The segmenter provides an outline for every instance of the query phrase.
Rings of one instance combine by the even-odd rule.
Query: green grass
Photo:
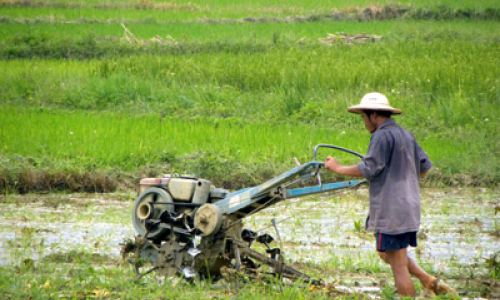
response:
[[[112,19],[124,20],[145,19],[152,21],[169,20],[175,19],[182,20],[186,20],[195,17],[202,18],[204,13],[178,12],[174,11],[148,10],[143,11],[139,10],[113,9],[102,9],[102,10],[91,8],[68,9],[64,8],[27,7],[10,7],[8,8],[1,8],[0,12],[2,16],[16,19],[21,18],[49,18],[55,21],[77,20],[79,19],[98,20],[102,21]],[[219,16],[217,13],[215,16]]]
[[[272,4],[286,6],[309,7],[339,7],[362,6],[367,6],[374,3],[387,4],[397,3],[427,6],[434,5],[439,5],[459,7],[486,7],[490,6],[495,7],[499,5],[497,1],[493,0],[481,0],[477,1],[467,0],[456,1],[450,0],[442,0],[438,1],[426,0],[419,1],[407,0],[400,0],[396,1],[388,0],[381,0],[377,1],[367,0],[320,0],[311,2],[300,0],[275,0]],[[78,0],[46,0],[42,1],[32,1],[35,3],[57,3],[66,5],[75,4],[85,5],[90,4],[115,5],[124,4],[157,3],[171,3],[181,5],[190,4],[202,6],[217,7],[217,6],[226,7],[241,6],[264,7],[269,6],[269,2],[264,0],[240,0],[236,2],[228,0],[178,0],[174,1],[154,0],[145,1],[123,0],[90,0],[86,1]]]
[[[3,145],[1,149],[3,159],[2,180],[12,190],[26,191],[48,188],[44,186],[37,188],[36,177],[49,182],[45,185],[63,180],[81,182],[68,187],[73,190],[81,190],[89,179],[71,179],[74,172],[86,178],[86,172],[113,170],[110,175],[112,181],[124,176],[120,172],[135,172],[146,167],[151,169],[141,176],[158,176],[164,173],[189,173],[212,180],[218,187],[235,188],[258,184],[293,167],[292,157],[298,157],[301,162],[312,161],[312,150],[317,143],[328,143],[347,147],[361,153],[365,153],[369,139],[359,119],[348,126],[340,126],[342,131],[335,128],[323,128],[299,123],[291,124],[246,123],[233,119],[196,119],[186,120],[162,117],[156,114],[135,115],[120,113],[98,113],[79,111],[32,109],[16,107],[5,107],[0,110],[2,129],[0,139]],[[481,141],[462,143],[459,137],[434,140],[423,135],[417,137],[435,164],[435,176],[431,177],[431,183],[452,183],[451,178],[469,172],[473,178],[457,179],[461,184],[488,185],[498,182],[498,175],[495,153],[487,151]],[[341,153],[321,150],[317,159],[322,160],[328,155],[334,155],[344,163],[355,163],[358,159]],[[45,178],[39,172],[62,172],[60,180]],[[103,186],[110,186],[109,181],[104,181]],[[461,168],[455,171],[454,166],[459,164]],[[94,180],[102,181],[103,175]],[[127,187],[135,187],[135,181]]]
[[[333,298],[323,291],[310,291],[307,285],[293,285],[257,283],[241,283],[237,288],[235,284],[212,284],[208,281],[195,284],[191,284],[168,279],[163,282],[152,278],[148,278],[138,281],[131,267],[126,266],[107,265],[97,262],[91,254],[85,253],[74,253],[77,255],[61,257],[64,262],[70,259],[69,263],[64,263],[54,255],[39,262],[28,261],[19,267],[0,267],[0,293],[4,299],[112,299],[208,299],[230,299],[235,298],[248,300],[257,299],[274,299],[278,300],[305,299],[331,299]],[[341,298],[337,295],[336,299],[346,299],[351,300],[360,299],[361,296],[350,296],[346,294]]]
[[[144,165],[154,163],[186,153],[214,153],[236,157],[244,163],[258,163],[263,164],[271,160],[282,162],[287,161],[292,166],[294,155],[304,161],[312,159],[312,150],[315,145],[327,141],[337,144],[348,144],[357,151],[363,151],[367,142],[356,138],[355,130],[342,134],[333,129],[319,128],[314,129],[306,125],[284,125],[279,126],[263,123],[246,124],[242,122],[227,120],[188,120],[161,118],[157,115],[151,114],[134,116],[126,114],[98,113],[79,111],[72,112],[56,110],[25,109],[12,107],[0,109],[3,129],[0,138],[3,142],[2,152],[7,155],[18,155],[24,157],[52,157],[57,159],[75,161],[75,163],[101,168],[118,167],[127,170],[133,170]],[[300,140],[302,143],[291,143],[292,140]],[[368,134],[362,134],[366,139]]]
[[[376,91],[387,94],[392,104],[405,112],[397,121],[412,131],[435,163],[436,176],[430,178],[444,184],[495,184],[499,182],[498,153],[500,138],[495,120],[500,110],[500,50],[496,1],[397,2],[412,8],[412,17],[377,22],[366,18],[338,21],[323,18],[334,10],[350,12],[346,7],[382,7],[387,13],[396,6],[380,0],[373,6],[366,1],[275,2],[271,8],[263,1],[230,3],[214,1],[169,3],[175,8],[160,11],[152,2],[107,1],[91,2],[46,1],[15,5],[1,5],[0,48],[0,151],[3,172],[0,183],[41,181],[62,182],[65,172],[74,174],[73,182],[103,180],[109,186],[108,177],[155,175],[163,170],[195,173],[223,183],[238,182],[235,186],[254,184],[288,168],[294,155],[307,162],[316,143],[332,143],[365,153],[369,138],[359,118],[346,112],[347,107],[358,102],[364,93]],[[383,37],[380,42],[350,45],[339,43],[324,45],[318,39],[335,32],[378,34]],[[262,23],[202,23],[196,18],[285,17],[291,15],[316,16],[303,22],[279,23],[269,19]],[[128,19],[126,25],[144,44],[139,45],[117,40],[125,33],[119,22]],[[146,43],[156,35],[173,37],[174,41],[166,44]],[[480,21],[472,15],[479,11],[489,21]],[[444,18],[448,21],[413,20],[413,18],[435,19]],[[82,23],[64,23],[86,17]],[[433,16],[418,15],[429,9]]]
[[[58,104],[68,107],[92,108],[101,109],[114,104],[153,102],[162,102],[168,94],[172,97],[182,97],[181,93],[190,94],[188,98],[201,97],[192,93],[205,94],[212,91],[216,99],[220,95],[236,95],[243,93],[261,93],[259,103],[268,98],[301,96],[306,99],[296,99],[298,106],[303,106],[309,97],[320,96],[323,102],[329,102],[326,95],[347,93],[356,97],[371,89],[376,89],[386,93],[396,93],[395,105],[412,105],[412,101],[400,101],[404,98],[416,98],[438,106],[444,116],[454,118],[454,114],[446,115],[449,111],[466,113],[471,109],[487,118],[498,102],[494,100],[498,95],[498,43],[491,42],[481,43],[465,40],[454,40],[451,35],[426,37],[422,32],[423,37],[417,37],[356,46],[339,45],[328,47],[317,43],[293,48],[287,43],[275,45],[215,44],[187,45],[162,49],[169,55],[153,56],[148,55],[87,61],[43,60],[17,60],[0,62],[5,71],[1,76],[4,103],[21,98],[25,102],[31,102],[30,95],[38,99],[39,103]],[[33,39],[32,52],[40,51],[40,55],[45,55],[44,40]],[[83,51],[94,48],[82,40],[82,44],[75,43],[73,51]],[[164,93],[169,89],[183,89],[176,93]],[[91,95],[100,92],[108,94],[108,99],[101,97],[107,95]],[[467,111],[453,109],[466,105]],[[230,101],[226,97],[212,101]],[[340,107],[345,107],[351,100],[347,100]],[[77,94],[78,89],[89,94]],[[142,100],[137,94],[150,98]],[[292,64],[297,68],[283,68]],[[49,83],[52,89],[43,89]],[[462,100],[449,102],[449,98]],[[195,104],[187,102],[186,107]],[[494,107],[481,107],[488,104]]]
[[[344,32],[352,34],[360,33],[381,35],[385,39],[393,40],[413,38],[423,39],[442,38],[457,40],[468,40],[476,42],[491,42],[499,39],[499,34],[497,28],[498,22],[491,21],[475,22],[462,20],[454,21],[393,21],[359,22],[349,22],[345,21],[318,23],[293,23],[289,24],[279,23],[244,23],[238,24],[216,23],[205,24],[201,23],[171,23],[167,24],[145,23],[126,23],[127,28],[139,39],[150,39],[156,36],[165,37],[169,35],[180,43],[207,42],[227,42],[270,43],[279,35],[278,43],[288,42],[295,43],[302,39],[313,40],[320,38],[325,38],[327,33]],[[113,36],[121,39],[124,35],[124,29],[118,24],[85,23],[79,24],[44,23],[36,24],[5,23],[0,26],[1,41],[4,45],[20,43],[27,37],[33,39],[40,38],[50,41],[54,44],[62,40],[77,40],[89,35],[99,38]]]
[[[386,93],[394,106],[404,111],[397,121],[415,133],[448,185],[456,174],[466,174],[472,184],[498,183],[498,162],[499,137],[495,120],[499,110],[500,70],[499,45],[485,23],[483,31],[466,22],[455,22],[448,26],[468,29],[421,30],[425,25],[440,24],[416,22],[404,29],[395,29],[396,22],[379,22],[381,30],[406,31],[406,36],[391,35],[384,41],[353,46],[343,45],[326,46],[313,39],[300,45],[289,41],[274,43],[264,40],[256,44],[185,43],[179,46],[151,48],[156,54],[140,54],[150,49],[146,47],[126,46],[137,53],[131,56],[107,57],[93,60],[21,59],[0,61],[0,91],[3,156],[11,158],[15,155],[41,161],[38,166],[63,170],[69,168],[88,172],[113,168],[129,172],[151,165],[167,162],[175,165],[172,169],[192,172],[213,179],[221,176],[227,168],[237,169],[239,174],[260,173],[246,176],[243,185],[253,184],[284,169],[295,155],[305,162],[316,143],[333,143],[364,153],[369,139],[358,116],[346,113],[347,107],[358,102],[363,94],[374,90]],[[51,56],[56,49],[51,39],[37,38],[25,40],[29,53],[37,52]],[[97,41],[89,37],[71,44],[65,51],[86,53],[99,50]],[[56,157],[61,166],[49,161],[48,157]],[[111,45],[111,50],[121,51],[121,45]],[[230,176],[224,175],[224,184],[231,180]],[[194,161],[205,161],[201,166]],[[36,107],[27,110],[21,106]]]
[[[336,9],[345,10],[356,7],[366,7],[399,5],[433,10],[437,8],[468,9],[500,8],[498,1],[488,0],[474,1],[470,0],[454,1],[449,0],[436,2],[431,0],[420,1],[404,0],[394,1],[390,0],[372,1],[368,0],[340,1],[325,0],[309,2],[300,0],[292,1],[275,1],[271,4],[265,1],[213,1],[173,1],[169,2],[161,1],[80,1],[54,0],[52,1],[32,1],[22,7],[16,4],[6,5],[0,8],[4,15],[16,15],[24,17],[30,17],[44,15],[52,15],[57,17],[63,14],[67,17],[74,18],[88,17],[107,18],[126,17],[139,18],[143,16],[184,19],[199,17],[227,17],[264,16],[285,16],[305,14],[324,13],[330,12]]]
[[[348,106],[356,102],[364,93],[375,90],[388,94],[393,104],[409,112],[402,117],[412,127],[423,123],[432,129],[443,128],[444,132],[432,134],[449,134],[452,128],[462,127],[466,135],[471,129],[496,135],[493,122],[498,107],[500,68],[498,43],[454,39],[452,35],[417,33],[422,36],[395,39],[372,44],[352,46],[338,45],[328,47],[316,42],[292,47],[290,43],[274,44],[269,43],[253,44],[188,44],[151,50],[165,51],[164,55],[142,55],[85,61],[65,60],[22,60],[0,61],[5,72],[0,74],[1,99],[3,103],[62,107],[72,109],[106,109],[141,112],[155,112],[163,116],[236,118],[263,121],[279,121],[321,124],[328,126],[344,126],[353,122],[354,116],[343,113]],[[33,39],[29,54],[39,50],[40,55],[53,55],[50,41]],[[58,50],[84,53],[95,48],[83,40],[64,50]],[[430,111],[420,111],[421,106],[431,107]]]
[[[122,22],[131,23],[169,23],[181,21],[186,22],[225,22],[237,20],[247,22],[321,22],[334,20],[365,21],[370,21],[374,19],[420,19],[443,20],[465,19],[470,20],[500,20],[500,7],[497,1],[484,1],[463,1],[459,3],[452,1],[437,2],[431,1],[424,1],[416,3],[409,1],[380,1],[376,3],[363,1],[354,2],[324,1],[312,2],[296,1],[296,3],[275,3],[271,6],[267,3],[259,2],[217,3],[184,3],[168,2],[156,3],[149,1],[143,1],[112,3],[54,2],[23,1],[22,3],[0,1],[0,14],[2,22],[41,23],[118,23]]]
[[[354,12],[352,8],[395,8],[394,1],[308,1],[256,1],[177,0],[173,9],[147,9],[156,1],[108,0],[74,1],[33,1],[31,7],[10,6],[0,1],[0,188],[6,202],[18,200],[9,193],[50,190],[103,191],[135,188],[139,178],[172,173],[191,173],[210,180],[217,186],[234,189],[257,184],[293,167],[293,156],[304,163],[312,160],[312,148],[319,143],[331,143],[365,154],[370,139],[360,118],[345,111],[347,107],[358,102],[365,92],[379,91],[387,94],[392,104],[406,112],[396,121],[413,132],[435,165],[423,185],[498,185],[500,181],[500,136],[497,122],[500,111],[500,37],[498,30],[500,2],[496,0],[396,1],[410,10],[404,17],[383,21],[373,21],[357,12],[352,20],[335,21],[324,16],[335,11]],[[203,282],[193,285],[149,276],[137,282],[133,269],[102,253],[98,255],[75,249],[67,253],[53,252],[35,261],[26,257],[19,266],[0,266],[0,299],[72,299],[95,298],[118,299],[332,299],[327,292],[258,283],[246,284],[239,289],[232,285]],[[388,274],[388,267],[375,258],[363,262],[360,257],[344,258],[334,257],[325,267],[349,271]],[[377,34],[384,36],[380,42],[357,45],[322,45],[317,39],[336,32]],[[118,41],[124,34],[121,21],[141,40],[170,35],[178,43],[167,45],[133,45]],[[63,214],[46,213],[49,222],[102,222],[102,215],[95,214],[95,205],[88,205],[72,220]],[[10,246],[39,251],[42,246],[33,236],[37,234],[37,228],[25,227]],[[323,150],[318,155],[319,160],[330,154],[349,164],[358,161],[354,156]],[[241,19],[246,17],[267,18],[261,22],[225,23],[221,18]],[[120,215],[102,208],[108,222],[120,223]],[[498,278],[498,262],[491,259],[489,277]],[[10,219],[24,211],[22,202],[6,215]],[[382,299],[394,299],[393,286],[382,291]],[[33,221],[44,217],[35,211],[27,211],[25,216]],[[455,213],[455,207],[447,205],[435,211]],[[291,23],[278,23],[290,16],[303,16]],[[49,202],[46,209],[58,209],[58,203]],[[356,214],[348,222],[359,222]],[[138,2],[143,9],[133,8]]]

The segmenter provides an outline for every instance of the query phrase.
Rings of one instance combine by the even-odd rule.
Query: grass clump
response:
[[[238,286],[225,283],[199,282],[195,285],[174,279],[158,280],[154,277],[148,276],[138,281],[132,267],[109,265],[101,265],[102,261],[91,259],[87,260],[71,259],[71,263],[61,263],[69,256],[65,255],[62,259],[53,255],[47,259],[37,262],[31,260],[21,268],[0,266],[0,294],[6,299],[85,299],[89,298],[116,299],[199,299],[203,298],[224,299],[234,297],[241,299],[323,299],[332,297],[352,300],[364,298],[360,295],[337,292],[329,295],[327,290],[310,290],[307,285],[300,284],[292,285],[286,285],[279,283],[271,283],[259,282],[242,284]]]
[[[493,279],[498,280],[500,280],[500,251],[496,251],[486,260],[486,264],[488,265],[490,271],[490,275]]]

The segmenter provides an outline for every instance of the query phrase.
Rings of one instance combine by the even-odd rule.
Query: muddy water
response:
[[[435,266],[436,271],[456,274],[456,268],[467,268],[474,267],[500,249],[500,214],[495,214],[495,207],[500,206],[500,195],[484,190],[422,190],[422,221],[418,251],[412,251],[412,255]],[[278,221],[289,216],[295,216],[279,226],[284,241],[295,244],[294,251],[290,253],[293,259],[302,260],[310,260],[316,263],[328,262],[332,256],[353,258],[358,257],[368,260],[372,259],[375,245],[373,235],[363,231],[367,210],[367,191],[361,189],[354,192],[306,199],[296,199],[268,210],[260,215],[250,219],[257,228],[269,226],[273,217]],[[274,229],[266,229],[272,234]]]
[[[0,200],[0,265],[18,264],[26,258],[37,259],[54,252],[87,251],[115,256],[119,255],[119,244],[125,238],[135,235],[129,218],[134,196],[126,194],[96,195],[77,194],[73,195],[41,195],[11,196]],[[357,189],[334,194],[288,200],[246,219],[246,227],[262,233],[266,232],[276,237],[276,233],[271,224],[271,218],[277,221],[283,249],[289,262],[311,262],[329,269],[338,269],[355,273],[365,273],[370,269],[377,268],[389,272],[389,268],[381,263],[374,250],[373,235],[363,230],[367,209],[367,189]],[[421,265],[445,278],[461,278],[488,274],[489,269],[485,261],[494,253],[500,251],[500,213],[495,214],[500,208],[500,195],[498,191],[483,189],[424,189],[422,193],[422,224],[419,236],[419,247],[410,251],[410,255],[420,261]],[[340,280],[345,287],[378,295],[380,290],[372,276],[354,276]],[[326,275],[325,281],[340,282],[334,275]]]
[[[383,264],[376,253],[373,234],[363,230],[368,208],[368,193],[365,188],[332,195],[324,195],[314,198],[294,199],[266,211],[257,216],[250,218],[249,222],[256,228],[268,228],[263,231],[273,234],[276,229],[268,227],[274,217],[275,221],[286,220],[279,225],[279,231],[287,256],[291,261],[312,262],[323,265],[328,269],[335,268],[364,272],[375,267],[390,274],[388,266]],[[459,288],[463,283],[463,278],[474,278],[487,275],[490,270],[486,262],[492,255],[500,250],[500,193],[484,189],[423,189],[422,194],[422,221],[417,248],[410,248],[410,256],[414,258],[426,269],[443,278],[448,278],[451,283]],[[380,293],[380,287],[373,287],[373,278],[369,276],[343,279],[333,275],[329,281],[343,283],[355,290]],[[473,298],[479,297],[479,292],[466,293]]]
[[[130,211],[131,203],[128,195],[83,195],[45,195],[9,196],[6,203],[0,203],[0,265],[17,264],[25,258],[37,259],[48,254],[60,252],[78,251],[97,252],[113,256],[119,256],[119,243],[123,241],[124,237],[134,237],[134,232],[130,223]]]

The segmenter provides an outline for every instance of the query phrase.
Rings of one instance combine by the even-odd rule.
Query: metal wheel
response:
[[[148,231],[147,226],[147,221],[159,218],[160,214],[165,211],[174,211],[174,205],[159,204],[155,205],[153,204],[158,202],[167,203],[174,203],[168,192],[160,188],[148,188],[139,195],[135,201],[132,213],[132,221],[135,229],[140,235],[144,236]],[[169,229],[160,227],[149,232],[148,238],[157,239],[163,236]]]
[[[201,231],[201,236],[208,236],[218,232],[221,226],[222,222],[222,213],[219,207],[210,203],[206,203],[197,210],[195,215],[194,222],[195,227]]]

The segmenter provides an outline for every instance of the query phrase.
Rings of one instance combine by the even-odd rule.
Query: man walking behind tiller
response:
[[[391,107],[388,100],[384,95],[377,93],[369,93],[362,98],[360,105],[349,107],[348,112],[361,114],[367,130],[372,134],[367,155],[361,162],[350,166],[342,166],[332,157],[327,157],[324,167],[335,173],[355,177],[365,177],[369,182],[369,213],[366,225],[366,229],[375,233],[376,239],[376,247],[380,257],[391,266],[398,293],[402,296],[408,296],[415,297],[415,287],[410,275],[416,276],[430,293],[440,294],[451,293],[457,295],[456,291],[429,274],[419,267],[415,260],[408,257],[407,246],[417,247],[417,234],[420,224],[420,178],[431,168],[432,164],[429,158],[416,141],[412,134],[398,125],[391,117],[392,114],[402,114],[401,110]]]

